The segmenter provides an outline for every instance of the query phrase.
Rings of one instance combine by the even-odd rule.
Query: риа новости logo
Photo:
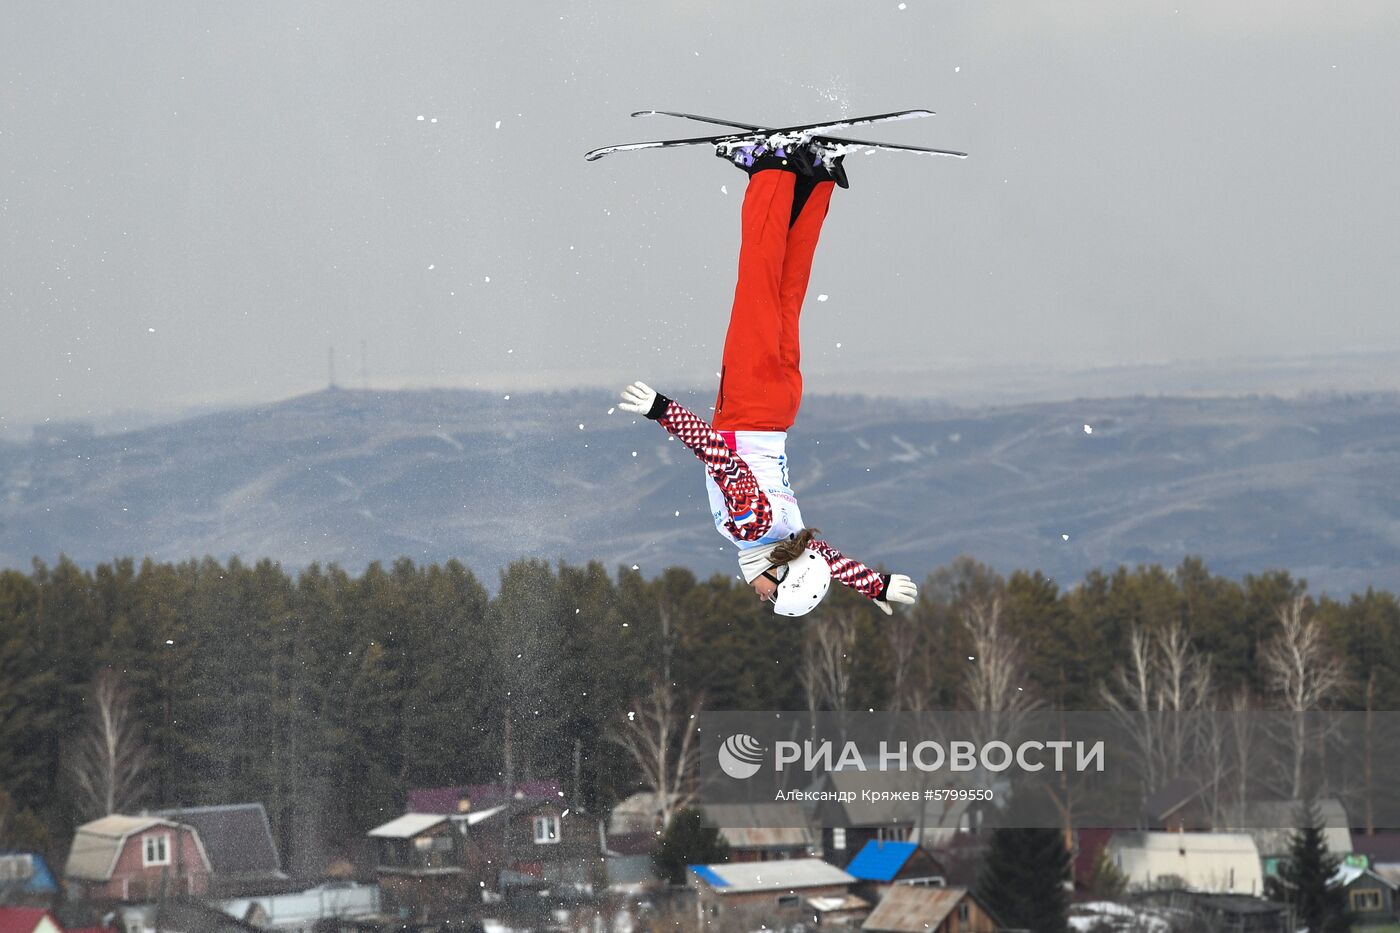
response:
[[[727,776],[737,779],[748,779],[760,770],[764,750],[764,746],[750,735],[740,733],[732,735],[724,741],[718,752],[719,765]]]

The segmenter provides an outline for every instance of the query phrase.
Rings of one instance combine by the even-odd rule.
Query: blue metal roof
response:
[[[915,843],[870,840],[860,851],[846,868],[846,872],[858,879],[885,882],[892,881],[917,847]]]
[[[36,853],[30,853],[0,850],[0,861],[14,861],[23,860],[23,864],[17,865],[10,871],[22,882],[20,890],[29,894],[57,894],[58,886],[43,856]]]
[[[709,866],[703,865],[688,865],[690,871],[713,887],[726,887],[730,884],[712,870]]]

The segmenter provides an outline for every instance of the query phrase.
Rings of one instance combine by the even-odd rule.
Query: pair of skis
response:
[[[965,158],[967,153],[942,149],[857,140],[826,135],[833,132],[859,126],[920,118],[933,115],[932,111],[919,109],[776,128],[681,112],[646,110],[633,113],[633,117],[662,115],[732,128],[731,132],[714,136],[641,142],[597,148],[585,154],[586,159],[592,161],[612,153],[648,149],[703,145],[714,146],[718,154],[726,156],[743,147],[766,142],[772,149],[815,144],[834,157],[861,150],[892,151]]]

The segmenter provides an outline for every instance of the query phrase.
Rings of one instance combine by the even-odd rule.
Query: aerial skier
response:
[[[804,524],[790,481],[784,441],[799,409],[803,384],[799,366],[799,318],[810,275],[813,256],[834,187],[847,187],[841,149],[816,143],[783,146],[764,142],[719,151],[750,175],[742,205],[742,232],[737,285],[726,337],[712,425],[640,381],[625,387],[619,407],[653,420],[688,447],[705,466],[712,514],[718,530],[738,546],[741,572],[760,599],[772,601],[776,613],[797,617],[811,611],[823,599],[832,578],[871,599],[885,614],[893,614],[892,603],[913,604],[918,592],[906,574],[883,574],[842,554]]]

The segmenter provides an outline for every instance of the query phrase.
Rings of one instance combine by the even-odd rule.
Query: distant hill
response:
[[[106,435],[57,425],[27,444],[0,444],[0,565],[24,569],[35,554],[50,561],[63,552],[86,566],[123,554],[173,560],[202,556],[272,557],[291,567],[330,561],[357,570],[373,559],[461,560],[489,581],[504,563],[525,555],[640,567],[644,573],[677,563],[703,573],[736,570],[731,547],[711,528],[699,463],[655,426],[609,410],[611,392],[501,395],[467,391],[377,392],[331,390],[260,408],[228,411],[142,430]],[[804,517],[850,555],[918,576],[964,552],[1002,569],[1040,569],[1069,586],[1091,567],[1150,562],[1174,566],[1187,554],[1200,554],[1214,572],[1234,575],[1284,568],[1335,595],[1374,586],[1400,592],[1400,395],[1375,394],[1312,398],[1118,398],[965,410],[854,397],[810,397],[788,445]],[[704,413],[710,399],[696,394],[683,399]]]

